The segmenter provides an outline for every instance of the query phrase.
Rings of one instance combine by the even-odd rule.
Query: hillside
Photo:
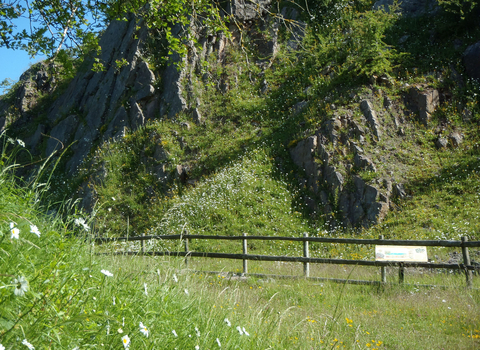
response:
[[[375,285],[334,284],[321,278],[379,281],[380,268],[345,265],[310,264],[310,279],[304,278],[302,263],[249,261],[249,277],[240,274],[240,260],[190,258],[186,268],[184,258],[129,254],[141,247],[137,241],[96,245],[91,238],[180,233],[215,235],[310,236],[403,239],[480,240],[480,14],[476,0],[406,0],[399,5],[389,1],[310,0],[306,1],[240,0],[187,2],[154,0],[111,21],[101,32],[89,34],[79,50],[62,49],[50,59],[31,67],[0,101],[0,350],[34,349],[479,349],[480,340],[480,281],[475,274],[472,288],[465,288],[465,276],[447,269],[406,268],[405,284],[398,284],[398,268],[387,267],[387,283]],[[310,258],[374,260],[374,249],[366,245],[309,243]],[[248,254],[298,256],[303,253],[300,241],[248,241]],[[240,253],[239,242],[216,243],[203,239],[189,240],[190,251]],[[429,261],[457,264],[461,254],[450,247],[428,248]],[[144,249],[177,251],[185,242],[151,240]],[[0,45],[5,41],[7,24],[0,10]],[[480,263],[480,250],[469,249],[472,265]],[[107,3],[131,6],[147,3],[134,0]],[[299,276],[285,280],[274,275]]]
[[[389,277],[392,283],[380,286],[322,283],[302,278],[285,280],[251,276],[247,278],[224,273],[206,273],[195,269],[211,269],[211,259],[190,259],[189,269],[185,269],[183,258],[146,256],[104,256],[105,246],[98,247],[89,240],[90,225],[78,213],[65,217],[53,215],[46,204],[50,190],[37,180],[29,186],[19,187],[16,183],[14,157],[8,157],[3,146],[0,172],[0,349],[86,349],[90,348],[195,349],[329,349],[334,348],[357,349],[440,349],[444,348],[477,349],[480,338],[478,276],[474,280],[474,289],[458,288],[466,283],[463,274],[411,272],[408,276],[408,284],[398,286],[392,272]],[[355,267],[340,266],[334,269],[316,264],[311,269],[312,274],[354,277],[360,272],[361,278],[378,279],[378,269],[367,274]],[[302,269],[302,265],[282,264],[261,265],[253,263],[249,265],[252,272],[291,274]],[[214,262],[222,269],[233,269],[223,260]],[[22,144],[17,144],[13,151],[22,151]],[[0,140],[7,142],[3,133]]]
[[[384,2],[310,2],[305,5],[264,0],[252,3],[240,1],[225,2],[222,14],[229,32],[215,32],[194,16],[187,27],[172,27],[186,50],[170,53],[166,41],[138,15],[112,22],[100,38],[101,51],[79,60],[47,61],[32,67],[0,102],[0,123],[10,136],[25,141],[27,152],[20,152],[16,160],[26,165],[16,174],[26,180],[41,161],[51,156],[53,201],[77,200],[77,208],[92,216],[96,235],[110,236],[176,232],[184,227],[189,233],[287,235],[361,235],[365,237],[455,239],[465,235],[478,240],[479,225],[479,163],[478,50],[479,28],[476,7],[463,17],[450,2],[406,2],[399,8]]]

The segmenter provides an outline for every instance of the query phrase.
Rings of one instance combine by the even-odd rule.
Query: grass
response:
[[[415,347],[473,349],[478,345],[480,330],[478,289],[468,290],[457,287],[463,276],[431,275],[430,280],[439,281],[452,287],[446,289],[388,285],[383,288],[367,286],[343,285],[299,279],[293,281],[268,278],[230,278],[224,273],[214,275],[183,269],[183,259],[115,256],[100,256],[95,254],[99,249],[89,242],[86,233],[93,222],[80,220],[79,214],[63,219],[59,216],[42,214],[47,210],[35,199],[47,195],[38,188],[17,185],[12,172],[4,165],[1,172],[0,258],[3,266],[0,276],[0,344],[9,350],[30,344],[37,349],[84,349],[93,347],[120,348],[127,342],[131,348],[202,349],[228,348],[255,349],[364,348],[407,349]],[[256,265],[251,263],[250,272],[297,272],[299,267],[290,264]],[[312,273],[339,276],[339,268],[312,267]],[[193,259],[189,266],[195,270],[195,264],[208,268],[204,262]],[[343,271],[347,278],[358,277],[348,268]],[[11,232],[18,228],[18,240]],[[31,225],[38,227],[38,236]],[[229,266],[224,260],[220,265]]]
[[[0,171],[0,343],[8,349],[19,348],[23,338],[38,349],[122,348],[122,338],[128,334],[132,348],[199,349],[231,348],[248,349],[383,349],[442,348],[475,349],[480,346],[480,297],[478,289],[464,290],[465,276],[444,272],[407,269],[406,286],[396,285],[397,269],[389,269],[388,286],[355,286],[299,279],[289,280],[267,277],[237,278],[225,272],[241,272],[241,261],[190,259],[189,271],[184,268],[183,259],[94,255],[98,253],[139,249],[139,243],[96,246],[89,243],[86,230],[105,236],[178,233],[232,235],[310,236],[409,239],[480,239],[478,104],[478,85],[468,80],[462,90],[449,78],[451,61],[459,69],[460,52],[438,42],[429,46],[432,30],[445,34],[445,43],[460,37],[464,46],[472,42],[478,29],[466,28],[450,31],[442,17],[411,22],[368,12],[363,18],[342,2],[338,7],[316,7],[311,10],[344,21],[321,34],[308,33],[302,55],[283,51],[272,61],[273,69],[263,73],[254,64],[246,62],[240,51],[228,51],[226,68],[215,62],[205,66],[215,83],[226,76],[231,89],[223,93],[192,75],[195,93],[202,97],[199,108],[206,122],[196,126],[185,113],[172,120],[154,120],[117,142],[109,141],[93,152],[87,166],[76,181],[53,174],[50,181],[22,182],[14,176],[18,168],[12,165],[23,155],[31,161],[18,142],[4,143]],[[322,127],[323,122],[337,115],[351,113],[357,121],[362,119],[358,104],[361,99],[372,99],[387,132],[376,145],[368,134],[364,149],[379,165],[377,173],[359,172],[363,179],[372,184],[388,176],[406,185],[407,199],[393,199],[390,212],[383,222],[370,228],[332,229],[326,222],[324,213],[306,206],[307,197],[315,197],[304,184],[305,174],[291,162],[290,148]],[[399,111],[407,111],[402,99],[409,85],[421,83],[437,87],[444,93],[442,104],[433,115],[431,125],[421,126],[412,114],[400,115],[406,136],[399,138],[381,100],[387,95]],[[343,27],[353,25],[352,37],[359,40],[370,23],[375,29],[367,41],[379,41],[378,52],[357,50],[355,55],[370,64],[353,70],[348,44],[339,52],[333,42],[349,41],[350,32]],[[379,280],[379,269],[362,269],[358,267],[311,265],[312,277]],[[373,260],[373,250],[363,246],[310,244],[311,256]],[[92,187],[98,201],[91,218],[77,211],[59,210],[47,204],[58,201],[60,208],[71,208],[63,198],[71,198],[81,183]],[[300,242],[249,242],[248,253],[298,256],[303,254]],[[249,273],[302,275],[302,265],[249,262]],[[438,150],[432,145],[440,127],[443,136],[456,129],[466,135],[461,147]],[[214,244],[210,241],[191,240],[190,250],[240,253],[241,242]],[[334,164],[340,168],[354,157],[345,145],[329,146]],[[391,74],[391,86],[365,85],[370,74]],[[179,163],[189,167],[194,186],[182,183],[174,174]],[[453,253],[453,249],[431,248],[428,256],[436,261],[447,261]],[[179,242],[146,244],[148,250],[184,250]],[[396,46],[387,59],[369,60],[388,46]],[[267,94],[258,93],[265,78],[271,91]],[[303,111],[294,114],[295,104],[309,102]],[[465,107],[473,114],[469,122],[461,118]],[[165,181],[159,179],[156,167],[164,166]],[[371,4],[362,1],[356,11],[365,11]],[[140,322],[150,331],[147,338],[141,331]],[[471,249],[472,260],[478,259],[478,250]],[[12,236],[13,229],[19,230],[19,240]],[[334,205],[329,215],[340,215]],[[424,288],[419,284],[448,286]],[[214,275],[198,271],[222,271]],[[35,235],[32,224],[42,233]],[[476,275],[473,286],[480,286]]]

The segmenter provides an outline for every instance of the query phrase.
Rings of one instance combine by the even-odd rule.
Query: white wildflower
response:
[[[242,327],[243,332],[246,336],[250,336],[250,335],[245,329],[245,327]]]
[[[28,290],[28,286],[29,288],[28,282],[24,276],[21,276],[13,280],[13,283],[15,286],[14,294],[17,296],[23,296]]]
[[[219,347],[221,347],[221,343],[219,339],[220,338],[216,338],[217,343]]]
[[[26,346],[29,350],[33,350],[35,349],[34,346],[25,339],[22,342],[22,344]]]
[[[177,278],[176,274],[173,274],[173,278],[175,282],[178,282],[178,278]]]
[[[30,232],[36,234],[39,238],[41,234],[37,226],[32,224],[30,226]]]
[[[173,335],[176,337],[178,337],[178,336],[175,330],[172,330]]]
[[[126,335],[122,337],[122,342],[124,346],[125,349],[128,349],[130,345],[130,339],[128,335]]]
[[[228,325],[226,326],[231,327],[231,322],[226,318],[225,317],[224,322]]]
[[[17,142],[21,147],[25,147],[25,143],[20,139],[15,140],[17,141]]]
[[[101,272],[102,273],[106,276],[108,277],[112,277],[113,275],[112,273],[107,270],[102,269]]]
[[[11,222],[10,225],[11,239],[16,238],[14,239],[19,239],[19,234],[20,232],[18,228],[16,226],[15,228],[15,223]]]
[[[87,231],[91,230],[90,229],[90,227],[86,224],[84,219],[82,218],[78,218],[74,220],[75,225],[80,226],[81,226]]]
[[[0,346],[0,350],[5,350],[5,348],[1,343]]]
[[[189,295],[189,293],[188,289],[185,289],[184,291],[186,295]]]
[[[149,336],[149,332],[145,325],[141,322],[139,324],[140,332],[146,336],[147,337]]]
[[[237,326],[236,328],[240,334],[241,335],[243,335],[243,332],[240,326]]]
[[[200,337],[201,334],[198,328],[196,327],[195,326],[195,330],[197,337]]]

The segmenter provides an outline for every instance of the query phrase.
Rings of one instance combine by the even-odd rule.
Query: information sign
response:
[[[428,262],[427,251],[426,246],[381,246],[377,245],[375,249],[375,255],[376,261],[391,261],[414,262]]]

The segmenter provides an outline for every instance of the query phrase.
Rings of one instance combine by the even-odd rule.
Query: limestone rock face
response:
[[[334,155],[328,149],[328,143],[335,145],[337,136],[331,137],[341,131],[342,126],[348,129],[354,125],[353,121],[347,117],[333,118],[325,121],[323,127],[312,136],[300,141],[290,151],[293,162],[304,171],[305,178],[299,178],[300,184],[305,184],[314,193],[316,198],[308,197],[307,207],[324,214],[330,226],[334,227],[339,225],[344,227],[369,226],[381,222],[390,209],[389,199],[393,191],[393,185],[391,181],[384,180],[385,190],[381,190],[379,186],[368,184],[358,175],[352,175],[350,184],[346,183],[345,176],[339,168],[343,167],[348,168],[344,163],[334,164]],[[354,166],[358,170],[376,171],[375,165],[371,159],[363,154],[363,150],[354,141],[347,141],[354,153]],[[341,215],[337,216],[332,215],[334,207],[337,207]],[[351,133],[351,137],[356,137],[355,129]]]
[[[468,76],[479,81],[480,81],[480,41],[472,45],[467,48],[463,55],[463,62]]]
[[[231,3],[229,5],[229,12],[236,17],[239,21],[248,21],[256,19],[262,17],[266,12],[266,8],[271,4],[272,0],[231,0]]]
[[[377,138],[380,139],[380,138],[382,134],[380,125],[375,111],[371,102],[367,100],[363,100],[360,105],[360,108],[365,117],[369,123],[370,127]]]
[[[10,123],[9,113],[15,114],[19,111],[22,115],[31,111],[36,106],[40,96],[52,92],[56,83],[55,77],[53,73],[56,69],[55,65],[42,62],[40,62],[33,65],[20,76],[18,84],[19,86],[15,92],[14,100],[12,106],[12,101],[2,101],[0,96],[0,131]]]
[[[57,99],[48,112],[48,120],[57,126],[50,130],[50,135],[56,138],[48,141],[47,148],[47,155],[58,149],[58,144],[69,145],[72,141],[78,140],[72,147],[74,154],[67,164],[68,173],[74,173],[87,155],[95,143],[124,135],[126,127],[134,130],[145,123],[145,119],[153,116],[144,114],[145,106],[155,93],[153,86],[155,77],[146,63],[140,59],[143,42],[146,36],[146,29],[141,22],[132,17],[127,21],[113,21],[103,35],[100,41],[101,50],[100,62],[104,63],[104,71],[93,72],[91,68],[84,70],[83,74],[78,74],[69,85],[66,91]],[[103,126],[106,131],[101,134],[99,130]],[[120,65],[119,62],[128,62]]]
[[[160,99],[159,115],[166,115],[170,118],[175,117],[178,113],[187,109],[187,103],[182,94],[182,88],[181,83],[184,78],[185,72],[182,70],[178,70],[176,66],[172,65],[169,65],[164,72],[162,79],[164,83],[163,86],[164,93]],[[175,53],[172,55],[175,62],[179,62],[184,60],[177,54]]]
[[[357,153],[354,157],[354,165],[359,169],[369,171],[376,172],[376,168],[375,165],[371,159],[364,155]]]
[[[463,141],[463,135],[458,132],[452,132],[448,137],[452,146],[452,147],[457,148]]]
[[[430,121],[431,115],[439,105],[439,94],[438,90],[426,87],[420,86],[414,86],[409,91],[409,95],[407,98],[409,104],[413,111],[418,113],[420,121],[426,126]]]
[[[183,97],[182,84],[185,74],[185,69],[179,70],[173,63],[160,72],[162,85],[160,91],[155,90],[157,78],[142,57],[148,30],[142,20],[131,15],[124,21],[113,21],[105,31],[100,40],[101,53],[95,59],[103,64],[103,69],[93,69],[94,57],[87,58],[83,67],[70,83],[62,94],[50,105],[40,129],[26,140],[29,147],[33,150],[45,149],[46,156],[64,149],[71,144],[70,150],[74,153],[67,162],[66,172],[73,175],[93,148],[106,141],[123,137],[128,130],[134,130],[144,125],[147,120],[162,116],[173,118],[182,111],[187,110],[187,103]],[[38,93],[50,92],[56,83],[49,72],[54,68],[42,63],[33,67],[22,75],[14,107],[21,112],[21,118],[16,123],[28,123],[34,116],[31,111],[35,107]],[[0,100],[0,130],[9,123],[7,107],[2,105]],[[173,54],[172,61],[177,62],[185,59]],[[181,28],[174,27],[173,35],[179,35]],[[201,117],[198,111],[196,120],[201,121]],[[47,147],[42,147],[43,142]]]
[[[73,135],[75,131],[75,127],[78,123],[78,119],[75,115],[71,115],[64,119],[51,130],[50,135],[51,136],[48,140],[46,153],[50,154],[57,150],[60,150],[64,148],[64,146],[60,140],[69,140]]]
[[[313,154],[315,150],[317,143],[317,138],[313,136],[299,142],[298,143],[295,148],[291,150],[292,159],[296,165],[304,169],[305,169],[306,173],[312,175],[314,174],[313,167],[312,162],[313,164]]]
[[[318,167],[314,159],[313,155],[316,149],[317,145],[317,139],[314,135],[308,138],[299,142],[290,152],[293,160],[296,165],[304,170],[306,174],[307,178],[307,185],[313,188],[313,190],[317,190],[317,179]]]
[[[446,138],[442,137],[438,137],[434,142],[437,149],[442,149],[447,147],[448,145],[448,140]]]

